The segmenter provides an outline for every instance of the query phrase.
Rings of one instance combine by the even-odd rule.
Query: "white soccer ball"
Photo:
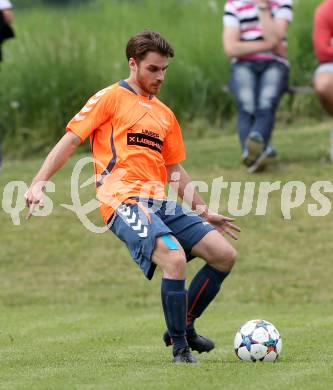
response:
[[[246,361],[265,361],[274,362],[282,352],[282,339],[279,332],[272,323],[264,320],[257,319],[246,322],[237,332],[234,339],[234,349],[239,359]]]

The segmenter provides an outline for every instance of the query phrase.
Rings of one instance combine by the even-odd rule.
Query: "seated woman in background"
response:
[[[281,97],[288,87],[289,65],[287,58],[287,42],[286,38],[288,26],[292,19],[292,0],[227,0],[224,9],[224,18],[223,43],[226,55],[232,59],[230,89],[236,99],[238,111],[238,132],[241,146],[243,163],[248,166],[251,173],[263,169],[267,163],[275,158],[277,153],[270,143],[275,120],[275,114]]]

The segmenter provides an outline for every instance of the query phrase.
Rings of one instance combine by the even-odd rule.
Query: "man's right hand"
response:
[[[33,182],[25,194],[26,206],[27,206],[29,210],[26,219],[30,219],[34,212],[37,206],[42,207],[44,206],[44,195],[45,183],[41,181],[39,182]]]

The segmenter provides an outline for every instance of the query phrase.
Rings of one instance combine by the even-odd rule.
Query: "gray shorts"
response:
[[[325,63],[318,66],[315,72],[315,76],[319,74],[319,73],[328,72],[332,72],[333,74],[333,62],[328,62],[330,63]]]

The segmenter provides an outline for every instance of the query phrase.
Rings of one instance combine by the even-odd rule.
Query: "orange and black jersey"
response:
[[[83,143],[89,135],[95,164],[97,194],[101,204],[101,211],[106,224],[120,203],[131,197],[138,197],[165,199],[165,186],[167,179],[166,166],[178,163],[185,159],[185,150],[180,127],[175,116],[169,108],[154,96],[148,97],[139,95],[123,80],[98,92],[92,97],[88,101],[82,109],[68,124],[66,130],[74,133],[81,138]]]

